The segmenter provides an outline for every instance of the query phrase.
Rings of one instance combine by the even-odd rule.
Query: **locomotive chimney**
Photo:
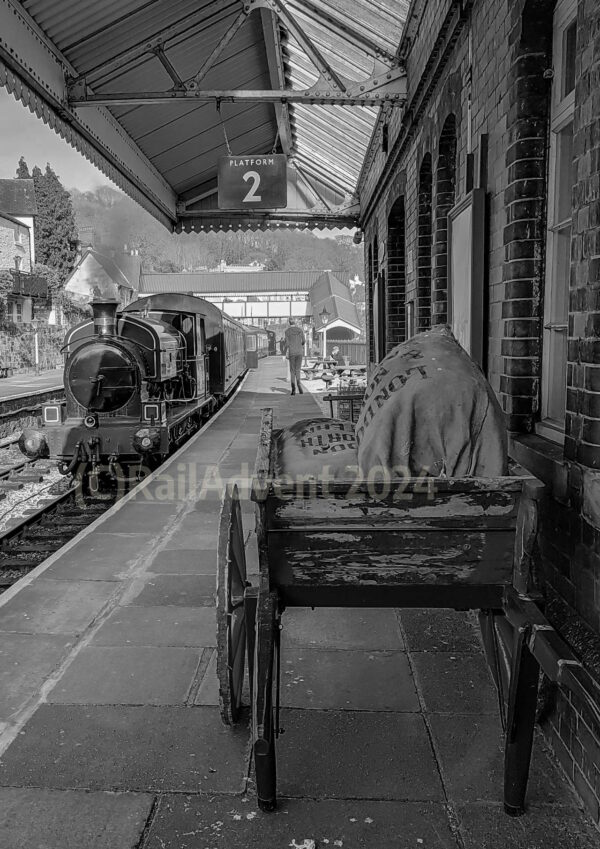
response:
[[[116,335],[116,314],[118,301],[114,299],[94,299],[92,303],[94,330],[95,335],[103,337],[110,337]]]

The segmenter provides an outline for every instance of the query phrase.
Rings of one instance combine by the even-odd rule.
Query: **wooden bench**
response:
[[[260,570],[258,588],[247,585],[244,542],[237,488],[226,490],[221,513],[218,555],[217,658],[222,719],[228,724],[240,720],[245,658],[247,651],[252,708],[251,733],[259,807],[271,811],[276,805],[275,743],[279,733],[280,621],[286,607],[437,607],[481,610],[484,627],[501,641],[509,658],[506,718],[504,804],[507,814],[523,814],[533,737],[539,669],[580,695],[600,719],[600,692],[545,619],[531,590],[531,565],[537,532],[538,506],[545,487],[519,468],[518,474],[490,479],[393,478],[386,482],[365,480],[295,483],[274,477],[276,443],[271,410],[264,410],[252,491],[257,510],[257,535]],[[494,667],[501,663],[495,641]]]

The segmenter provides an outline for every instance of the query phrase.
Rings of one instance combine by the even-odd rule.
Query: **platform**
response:
[[[41,392],[56,388],[61,395],[63,394],[63,368],[40,372],[39,374],[31,373],[17,373],[9,377],[0,379],[0,400],[7,398],[17,397],[23,395],[30,395],[37,392]]]
[[[246,725],[232,731],[221,724],[217,698],[214,602],[218,516],[222,483],[229,479],[246,480],[253,469],[262,406],[273,406],[279,426],[322,412],[311,394],[290,396],[282,357],[271,357],[250,373],[233,400],[156,474],[0,598],[0,848],[5,849],[305,849],[359,849],[593,849],[599,834],[578,809],[577,802],[539,737],[535,746],[526,816],[513,821],[502,812],[502,740],[495,695],[473,618],[449,611],[337,610],[289,610],[283,616],[282,660],[283,734],[278,743],[280,807],[275,814],[260,813],[255,802]],[[243,508],[250,581],[257,570],[253,507],[246,497]]]

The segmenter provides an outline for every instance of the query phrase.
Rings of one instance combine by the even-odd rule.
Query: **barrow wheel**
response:
[[[237,723],[240,715],[245,668],[246,640],[246,609],[244,597],[247,585],[243,530],[237,486],[226,488],[223,499],[219,528],[217,577],[217,674],[219,682],[219,695],[221,718],[226,725]]]

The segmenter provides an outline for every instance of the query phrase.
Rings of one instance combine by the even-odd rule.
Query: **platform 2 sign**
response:
[[[283,154],[266,154],[264,155],[230,156],[219,157],[218,168],[218,207],[222,209],[262,209],[283,208],[287,206],[287,156]]]

